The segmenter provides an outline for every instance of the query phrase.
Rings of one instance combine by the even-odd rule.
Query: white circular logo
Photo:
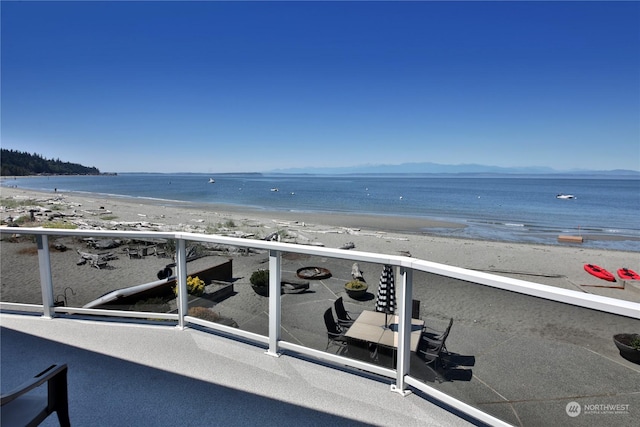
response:
[[[577,417],[581,412],[581,406],[578,402],[572,401],[567,404],[565,409],[568,416],[573,417]]]

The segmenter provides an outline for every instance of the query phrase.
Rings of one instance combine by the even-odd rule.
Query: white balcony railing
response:
[[[408,392],[410,386],[423,392],[478,420],[493,425],[507,425],[504,421],[410,376],[410,353],[411,311],[414,273],[419,272],[429,273],[489,287],[635,319],[640,319],[640,304],[632,302],[583,293],[455,267],[407,257],[284,243],[211,235],[176,232],[154,232],[25,228],[14,228],[0,227],[0,233],[4,238],[8,234],[34,235],[36,240],[42,297],[42,305],[1,301],[0,309],[7,310],[41,309],[44,317],[51,318],[58,314],[108,316],[135,319],[149,319],[149,312],[144,312],[90,308],[55,306],[49,244],[49,236],[90,236],[96,238],[145,239],[176,239],[177,295],[177,314],[165,313],[153,313],[154,318],[176,321],[179,328],[184,328],[191,324],[207,327],[223,333],[260,343],[267,346],[267,355],[275,356],[286,350],[339,365],[352,367],[394,379],[391,389],[401,394]],[[292,253],[393,266],[397,273],[396,285],[398,289],[398,338],[395,368],[382,367],[360,360],[281,340],[281,311],[280,284],[282,253]],[[213,324],[188,315],[186,249],[186,241],[265,250],[269,255],[269,281],[270,295],[268,305],[268,336],[219,324]]]

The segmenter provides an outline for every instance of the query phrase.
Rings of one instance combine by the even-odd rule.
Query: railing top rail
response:
[[[40,228],[20,228],[0,226],[0,234],[21,234],[67,236],[118,237],[158,239],[179,239],[274,251],[288,252],[391,265],[444,276],[505,290],[625,316],[640,319],[640,304],[628,301],[580,292],[486,273],[409,257],[340,249],[297,244],[214,235],[174,231],[167,232],[145,231],[101,230]]]
[[[634,302],[571,290],[497,275],[478,271],[421,260],[414,259],[410,266],[412,269],[436,274],[487,286],[519,293],[583,307],[640,319],[640,304]]]
[[[75,229],[33,228],[26,227],[22,228],[0,226],[0,234],[22,234],[68,236],[119,237],[157,239],[180,239],[259,249],[298,253],[347,259],[358,261],[386,264],[397,266],[409,266],[413,260],[407,257],[349,250],[263,240],[258,240],[209,234],[194,233],[177,231],[164,231],[160,232],[152,231],[122,230],[97,230]]]

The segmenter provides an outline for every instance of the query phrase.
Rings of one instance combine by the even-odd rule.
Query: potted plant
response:
[[[258,270],[253,272],[250,278],[250,282],[253,289],[258,295],[265,296],[269,297],[269,270]]]
[[[344,284],[345,290],[350,297],[356,299],[362,298],[366,294],[368,287],[366,283],[359,280],[353,280]]]
[[[615,344],[619,350],[621,356],[626,359],[632,362],[636,363],[640,363],[640,334],[623,333],[614,335],[613,339]]]
[[[197,276],[195,277],[187,276],[187,291],[189,295],[202,296],[204,292],[205,288],[205,282]],[[177,296],[177,286],[174,286],[173,289],[175,295]]]

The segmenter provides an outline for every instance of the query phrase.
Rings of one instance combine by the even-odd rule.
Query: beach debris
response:
[[[565,278],[568,276],[554,273],[542,273],[527,271],[510,270],[502,269],[496,269],[494,265],[489,265],[489,268],[483,269],[471,269],[473,270],[491,273],[501,274],[520,275],[530,276],[534,277],[555,278]]]
[[[94,248],[97,249],[110,249],[119,247],[123,243],[119,240],[109,239],[103,239],[101,240],[94,240],[90,241],[89,245]]]
[[[63,252],[67,250],[67,246],[61,243],[56,243],[54,246],[55,249],[61,252]]]
[[[351,273],[353,279],[365,282],[365,280],[363,276],[363,272],[361,271],[358,263],[356,262],[357,263],[353,263]]]
[[[321,267],[305,267],[298,269],[296,273],[298,277],[303,279],[316,280],[320,280],[325,279],[331,277],[331,273],[328,269]]]
[[[281,278],[281,289],[282,293],[300,293],[309,290],[309,281],[303,280],[299,280],[291,278]]]
[[[10,216],[8,216],[5,221],[6,221],[6,225],[9,227],[19,227],[19,223],[18,225],[15,221],[14,223],[14,218]]]
[[[91,215],[97,216],[98,215],[103,215],[112,214],[112,211],[105,209],[102,207],[99,209],[86,209],[82,211]]]
[[[302,243],[310,246],[320,247],[324,247],[325,246],[324,243],[315,241],[317,242],[314,242]]]
[[[67,217],[71,218],[81,216],[79,217],[83,216],[79,214],[75,211],[71,213],[57,212],[53,212],[48,215],[48,217],[49,221],[53,220],[57,218],[67,218]]]
[[[275,231],[266,236],[263,240],[268,241],[280,241],[280,236],[278,232],[279,231]]]
[[[307,244],[311,241],[311,238],[298,231],[290,230],[292,229],[287,229],[286,235],[282,239],[281,241],[286,242],[292,243]]]
[[[578,286],[585,287],[603,288],[610,289],[625,289],[625,282],[623,281],[621,285],[595,285],[585,284],[581,284]]]
[[[118,258],[112,253],[93,254],[77,250],[78,254],[80,255],[80,259],[78,260],[77,265],[85,265],[88,261],[90,265],[99,269],[106,267],[109,260],[114,260]]]
[[[136,258],[136,259],[140,259],[142,258],[142,254],[140,250],[138,248],[134,248],[128,247],[124,249],[124,252],[128,255],[129,259]]]
[[[355,244],[352,242],[348,242],[338,248],[340,249],[344,249],[346,250],[355,248]]]
[[[557,238],[558,242],[571,243],[582,243],[585,241],[584,240],[583,236],[563,235],[559,235]]]

